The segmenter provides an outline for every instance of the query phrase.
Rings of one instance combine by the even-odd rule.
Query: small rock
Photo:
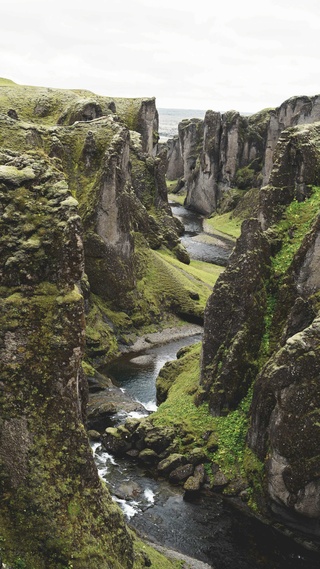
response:
[[[130,499],[135,498],[140,495],[142,491],[140,486],[135,482],[133,481],[128,481],[130,482],[125,482],[115,489],[114,493],[118,498],[123,499]]]
[[[190,464],[186,464],[179,467],[174,470],[169,474],[169,478],[170,482],[177,483],[183,482],[188,478],[193,475],[194,469],[194,465]]]
[[[139,460],[140,460],[146,464],[154,464],[158,462],[159,458],[159,457],[155,451],[151,449],[147,448],[146,448],[142,450],[141,450],[138,456]]]
[[[185,456],[177,453],[175,453],[170,455],[166,458],[161,461],[158,465],[158,473],[164,476],[168,475],[170,472],[182,465],[186,462]]]
[[[88,436],[90,440],[95,441],[100,441],[101,435],[98,431],[92,429],[88,431]]]

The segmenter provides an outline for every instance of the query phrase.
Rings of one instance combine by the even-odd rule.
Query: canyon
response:
[[[319,301],[320,107],[320,97],[292,97],[277,109],[268,109],[247,118],[234,111],[223,114],[208,110],[204,120],[194,119],[180,122],[177,138],[164,145],[158,143],[158,115],[155,99],[114,99],[79,90],[72,91],[23,86],[2,79],[0,87],[1,333],[1,408],[0,469],[1,493],[0,526],[2,563],[7,569],[124,568],[170,568],[180,566],[144,543],[127,526],[121,512],[98,475],[88,440],[92,436],[116,455],[127,456],[183,488],[187,496],[200,492],[214,492],[237,499],[248,514],[267,521],[306,547],[319,551],[319,365]],[[101,370],[138,342],[169,328],[179,329],[184,324],[203,326],[203,342],[181,349],[177,360],[165,364],[157,379],[158,411],[142,419],[128,419],[122,426],[108,427],[97,420],[98,431],[88,433],[88,401],[94,391],[104,397],[97,414],[108,419],[117,410],[110,394],[110,380]],[[202,266],[194,264],[182,243],[183,225],[172,213],[168,200],[167,180],[177,180],[176,192],[185,192],[185,206],[206,216],[227,212],[242,219],[241,232],[225,268],[213,279]]]

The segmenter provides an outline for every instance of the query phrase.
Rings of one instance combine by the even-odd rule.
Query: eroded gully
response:
[[[273,528],[242,512],[242,505],[237,500],[227,499],[218,494],[202,494],[192,501],[186,500],[182,488],[170,484],[163,480],[152,477],[148,469],[125,459],[115,458],[105,451],[99,443],[93,443],[93,451],[100,476],[107,482],[114,498],[121,506],[129,524],[150,541],[197,559],[216,569],[319,569],[319,560],[313,559],[313,555]],[[138,354],[127,354],[107,370],[114,383],[144,405],[147,413],[156,409],[155,379],[164,363],[175,358],[177,352],[181,347],[201,340],[201,334],[197,333],[188,337],[151,347]],[[233,245],[231,239],[215,236],[214,241],[198,239],[202,232],[202,218],[177,204],[171,204],[174,214],[181,219],[187,230],[182,240],[192,258],[225,265]],[[125,421],[128,415],[117,416],[117,425]]]

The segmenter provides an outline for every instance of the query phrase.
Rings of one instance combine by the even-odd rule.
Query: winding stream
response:
[[[134,462],[113,457],[102,449],[100,443],[93,443],[92,448],[100,476],[107,482],[114,498],[121,506],[129,524],[149,540],[209,564],[213,569],[319,569],[319,557],[315,557],[274,529],[249,516],[243,515],[241,503],[234,499],[225,499],[220,495],[204,494],[192,501],[186,500],[182,488],[168,483],[161,479],[152,478],[146,467],[139,466]],[[163,345],[150,348],[138,354],[146,357],[137,359],[137,354],[125,355],[107,370],[115,384],[141,402],[149,412],[156,409],[156,399],[155,380],[164,363],[175,358],[180,347],[202,340],[200,334]],[[179,214],[186,226],[185,244],[190,253],[190,240],[201,231],[201,218],[179,206],[174,209],[174,215]],[[227,260],[232,244],[225,240],[219,250],[209,250],[210,262],[217,262],[217,259]],[[194,241],[199,255],[204,244]]]
[[[230,238],[219,233],[206,233],[203,229],[203,217],[199,214],[188,210],[178,203],[172,201],[169,202],[174,216],[178,218],[183,224],[185,228],[185,232],[181,239],[182,244],[185,246],[189,254],[192,259],[214,263],[222,266],[226,266],[230,253],[234,245],[234,241]]]

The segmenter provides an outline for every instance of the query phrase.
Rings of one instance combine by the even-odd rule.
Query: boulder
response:
[[[166,458],[159,462],[157,469],[158,469],[158,473],[163,476],[165,476],[169,475],[172,471],[186,463],[186,459],[184,455],[177,453],[173,453]]]

